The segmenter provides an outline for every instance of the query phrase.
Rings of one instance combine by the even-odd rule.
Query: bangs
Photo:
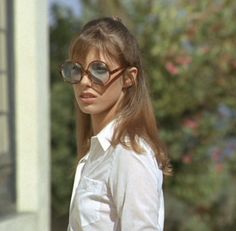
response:
[[[90,50],[95,50],[97,58],[101,58],[101,54],[111,61],[115,61],[120,64],[124,64],[124,56],[119,45],[120,44],[115,43],[109,39],[107,38],[103,39],[91,38],[84,38],[80,36],[71,44],[69,52],[69,58],[72,60],[85,60],[87,55]]]

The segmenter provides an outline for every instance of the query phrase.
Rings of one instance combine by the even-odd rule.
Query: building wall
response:
[[[4,217],[0,217],[0,231],[6,230],[13,231],[23,230],[46,231],[50,231],[50,144],[49,103],[48,44],[48,31],[47,0],[13,0],[13,9],[11,13],[13,19],[14,75],[14,89],[9,88],[14,92],[15,119],[15,161],[16,199],[15,208],[16,212]]]

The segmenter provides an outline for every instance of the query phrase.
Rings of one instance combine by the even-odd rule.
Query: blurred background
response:
[[[73,94],[70,86],[64,84],[58,76],[57,66],[67,58],[67,52],[70,41],[76,34],[83,23],[93,18],[108,15],[115,15],[121,17],[123,21],[132,31],[138,40],[141,47],[146,72],[148,77],[157,119],[161,128],[161,136],[167,145],[174,169],[174,176],[166,178],[164,187],[165,191],[166,215],[165,230],[178,231],[225,231],[236,230],[236,98],[236,2],[232,0],[149,0],[145,1],[133,0],[87,0],[83,1],[52,2],[50,6],[50,42],[51,80],[52,166],[52,198],[53,230],[58,230],[57,221],[67,220],[68,204],[70,196],[72,182],[71,171],[76,154],[75,137]]]
[[[37,110],[23,106],[19,119],[17,111],[25,102],[34,104],[28,94],[22,98],[21,102],[16,101],[17,107],[5,108],[4,99],[6,84],[3,79],[14,74],[10,70],[17,73],[20,67],[18,61],[12,62],[11,45],[6,46],[9,54],[8,61],[12,68],[4,69],[0,59],[0,76],[0,153],[0,230],[19,230],[11,228],[11,212],[19,209],[24,212],[37,211],[41,205],[47,209],[37,212],[36,218],[29,218],[30,223],[35,219],[43,219],[51,213],[51,220],[37,230],[48,230],[49,223],[52,231],[65,231],[68,221],[68,213],[76,160],[75,119],[75,111],[73,94],[71,86],[63,82],[59,75],[58,68],[68,56],[68,49],[71,39],[77,34],[84,23],[91,19],[103,16],[119,16],[134,34],[139,42],[149,83],[157,120],[161,130],[161,138],[166,144],[174,169],[174,176],[165,178],[164,185],[166,214],[165,231],[236,231],[236,59],[236,1],[232,0],[122,0],[52,0],[48,1],[44,0],[44,6],[40,8],[35,4],[33,13],[38,14],[38,19],[29,22],[26,18],[21,28],[17,27],[8,30],[7,35],[11,37],[11,31],[16,31],[15,34],[24,32],[24,41],[14,44],[15,56],[19,47],[28,47],[20,55],[28,54],[30,46],[37,47],[35,53],[25,59],[32,64],[32,57],[41,57],[40,65],[32,76],[36,75],[37,80],[27,88],[27,78],[21,91],[36,94],[37,104],[42,109],[39,114]],[[27,143],[36,142],[36,148],[40,149],[33,160],[29,148],[21,151],[26,155],[22,167],[17,167],[22,158],[6,153],[18,153],[18,145],[23,138],[18,133],[17,137],[12,138],[11,134],[26,129],[28,124],[33,124],[37,129],[25,135]],[[48,23],[44,22],[44,29],[28,31],[31,26],[40,24],[43,19],[42,14],[45,10],[48,16]],[[33,193],[32,188],[44,192],[31,202]],[[26,38],[33,37],[37,42],[37,46],[24,42]],[[29,123],[28,110],[34,113],[36,119]],[[10,93],[14,83],[9,77],[8,88]],[[44,85],[40,85],[43,74],[48,77]],[[22,122],[14,123],[14,118],[26,122],[18,129]],[[37,175],[33,180],[25,184],[25,179]],[[30,9],[29,1],[23,0],[27,6],[24,10]],[[18,90],[14,95],[9,94],[9,103],[11,98],[16,98]],[[0,24],[0,36],[6,32]],[[38,143],[31,138],[35,135],[40,138]],[[26,14],[22,7],[21,17]],[[19,180],[18,169],[22,169]],[[41,73],[42,65],[46,73]],[[46,181],[51,174],[51,182]],[[23,38],[18,35],[17,42]],[[24,182],[21,190],[20,180]],[[4,45],[0,46],[2,53]],[[18,198],[23,198],[20,204]],[[39,37],[45,33],[46,37]],[[29,228],[20,230],[34,230]],[[43,91],[45,86],[48,92]],[[17,82],[14,88],[18,88]],[[6,142],[6,136],[10,138]],[[16,182],[16,188],[12,182]]]

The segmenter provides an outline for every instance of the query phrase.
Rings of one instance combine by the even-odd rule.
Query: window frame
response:
[[[0,78],[6,78],[7,88],[7,112],[1,111],[0,113],[7,117],[7,121],[8,149],[6,153],[3,153],[3,155],[9,155],[10,163],[11,167],[10,180],[9,182],[10,186],[10,198],[9,202],[10,208],[6,208],[7,213],[12,213],[16,212],[16,169],[15,146],[15,136],[14,138],[15,130],[15,104],[14,100],[15,96],[14,73],[14,55],[13,30],[14,32],[13,25],[14,16],[13,13],[13,0],[4,0],[5,9],[4,20],[5,23],[4,28],[0,28],[0,32],[4,34],[5,38],[6,51],[5,55],[6,69],[0,70],[1,74],[6,75]]]
[[[11,156],[12,161],[12,165],[13,171],[11,188],[13,192],[12,196],[13,196],[14,203],[16,204],[16,148],[15,141],[16,143],[15,136],[15,91],[14,70],[15,70],[14,57],[14,40],[13,42],[14,34],[14,23],[13,4],[13,0],[7,0],[6,3],[7,3],[6,8],[7,6],[7,18],[6,16],[7,24],[6,22],[7,30],[7,62],[8,84],[8,99],[9,113],[8,117],[9,131],[9,152]]]

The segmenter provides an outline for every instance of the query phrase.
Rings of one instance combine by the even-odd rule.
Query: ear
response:
[[[126,71],[124,76],[123,87],[126,88],[130,87],[136,83],[136,79],[138,74],[138,69],[135,67],[130,67],[132,68],[128,68]]]

